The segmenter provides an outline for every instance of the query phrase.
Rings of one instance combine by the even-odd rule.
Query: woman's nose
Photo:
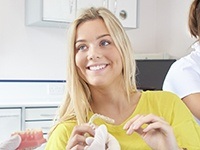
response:
[[[88,53],[88,60],[91,60],[100,59],[102,56],[101,52],[100,52],[98,47],[90,47]]]

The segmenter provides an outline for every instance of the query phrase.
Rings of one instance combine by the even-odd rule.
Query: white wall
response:
[[[156,0],[138,0],[138,28],[136,29],[131,30],[127,30],[127,32],[129,36],[133,46],[135,53],[152,53],[156,52],[156,15],[157,9],[156,11],[157,5],[157,4]]]
[[[25,0],[20,0],[16,1],[10,0],[0,0],[0,75],[0,79],[64,79],[66,72],[66,47],[67,43],[66,38],[66,29],[42,27],[28,27],[24,25],[25,11]],[[189,6],[192,0],[138,0],[138,28],[136,29],[126,30],[134,47],[135,53],[147,53],[168,52],[173,58],[178,58],[188,53],[187,49],[194,40],[189,36],[187,29],[187,19]]]
[[[24,20],[25,16],[25,0],[0,0],[0,48],[0,79],[37,79],[61,79],[65,78],[66,67],[66,29],[53,28],[31,27],[27,27]]]
[[[179,58],[189,53],[188,47],[196,40],[190,36],[188,29],[188,17],[189,9],[190,5],[193,0],[138,0],[139,4],[138,17],[139,28],[134,30],[128,31],[128,34],[133,44],[136,53],[154,53],[158,52],[168,53],[173,58]]]
[[[157,37],[156,42],[157,40],[157,44],[156,50],[161,50],[167,52],[173,57],[178,58],[183,56],[189,53],[191,49],[189,51],[188,49],[191,45],[196,39],[192,38],[189,32],[188,25],[188,19],[189,9],[191,4],[193,0],[157,0],[157,27],[156,25],[157,31]]]

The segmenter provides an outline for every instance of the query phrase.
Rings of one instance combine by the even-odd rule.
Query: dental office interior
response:
[[[75,16],[79,8],[92,5],[109,7],[113,12],[121,21],[124,26],[134,48],[136,61],[138,61],[141,77],[138,79],[141,87],[149,88],[155,86],[153,90],[156,89],[160,90],[163,79],[172,62],[181,57],[187,55],[191,51],[190,47],[195,41],[188,32],[188,14],[190,5],[193,0],[100,0],[96,1],[88,0],[80,1],[82,0],[20,0],[16,1],[10,0],[1,0],[0,3],[0,93],[0,142],[9,137],[13,132],[22,131],[29,129],[42,129],[45,138],[53,124],[53,120],[60,104],[63,101],[65,93],[67,52],[67,30],[68,26]],[[145,72],[145,67],[152,67],[151,76]],[[36,149],[44,150],[44,145]],[[152,83],[145,83],[148,79]],[[160,81],[156,80],[160,77]]]

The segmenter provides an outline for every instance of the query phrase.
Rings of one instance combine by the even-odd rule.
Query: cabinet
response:
[[[136,28],[137,26],[137,0],[125,0],[127,1],[121,0],[109,0],[108,8],[119,20],[125,28]]]
[[[29,108],[25,108],[25,127],[24,125],[25,130],[28,129],[38,128],[42,129],[43,133],[46,134],[48,133],[53,124],[53,120],[55,116],[57,109],[57,107],[27,107]]]
[[[26,14],[25,17],[26,25],[46,26],[66,27],[68,22],[69,23],[74,19],[76,11],[76,1],[74,0],[26,0],[25,3],[25,10]]]
[[[12,133],[16,131],[20,131],[21,129],[21,108],[0,108],[0,131],[1,135],[0,137],[0,141],[3,141],[9,138],[11,134]]]
[[[42,129],[45,138],[46,137],[51,128],[53,124],[53,120],[55,116],[57,109],[57,107],[53,106],[55,107],[25,107],[25,112],[24,130],[29,129]],[[45,146],[45,142],[44,144],[36,149],[37,150],[43,150]]]
[[[127,1],[121,0],[73,0],[26,0],[25,3],[25,8],[26,16],[25,14],[26,25],[47,26],[52,27],[50,26],[59,27],[65,27],[71,22],[72,22],[76,15],[79,10],[83,8],[93,7],[97,7],[101,6],[107,8],[113,12],[120,21],[125,28],[136,28],[137,26],[137,0],[125,0]]]
[[[83,0],[77,0],[77,10],[78,10],[85,7],[100,7],[100,6],[108,8],[119,20],[122,23],[123,27],[128,28],[136,28],[137,26],[137,0],[125,0],[127,1],[121,0],[87,0],[81,1]]]
[[[47,135],[50,129],[53,125],[55,116],[58,109],[58,105],[53,104],[42,104],[44,105],[36,104],[33,105],[31,104],[27,105],[21,106],[0,106],[0,134],[1,134],[0,138],[0,142],[5,140],[8,139],[13,132],[22,131],[24,131],[28,129],[41,129],[43,132],[45,138],[47,138]],[[37,148],[35,149],[38,150],[44,150],[45,146],[45,142],[44,144]]]
[[[92,6],[95,7],[106,7],[107,9],[108,5],[108,0],[94,0],[96,1],[92,0],[83,0],[85,1],[81,0],[77,0],[77,10],[81,9],[82,8],[87,8]]]
[[[70,22],[74,19],[75,15],[76,7],[75,9],[76,3],[76,1],[74,0],[43,0],[43,19],[47,21],[51,21],[64,22]]]

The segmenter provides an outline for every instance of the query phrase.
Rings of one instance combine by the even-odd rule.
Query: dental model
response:
[[[105,125],[100,125],[99,127],[95,128],[95,136],[93,137],[88,136],[86,139],[87,146],[83,149],[88,150],[120,150],[120,146],[118,142],[115,138],[115,137],[108,133],[107,128]],[[95,114],[90,118],[89,123],[90,125],[94,125],[93,123],[95,119],[99,118],[102,119],[107,122],[113,124],[115,121],[112,119],[108,117],[99,114]]]
[[[99,118],[107,122],[108,123],[114,124],[115,123],[114,119],[112,119],[103,115],[97,114],[93,114],[89,121],[89,124],[93,124],[94,120],[98,118]]]
[[[43,136],[43,134],[42,130],[27,130],[24,132],[16,132],[11,135],[19,135],[21,138],[21,142],[19,146],[18,146],[16,150],[21,150],[33,148],[39,147],[41,145],[46,142],[46,140]]]

